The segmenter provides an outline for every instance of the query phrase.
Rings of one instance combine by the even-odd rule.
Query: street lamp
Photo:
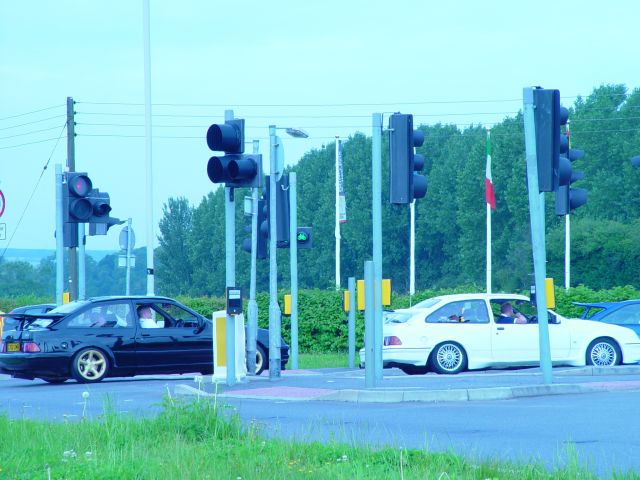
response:
[[[277,260],[276,201],[277,176],[281,176],[284,169],[284,161],[278,166],[278,149],[280,145],[280,140],[276,135],[276,125],[269,125],[270,151],[270,173],[269,224],[270,228],[269,239],[269,258],[270,262],[269,285],[270,298],[269,303],[269,379],[275,379],[281,377],[281,311],[277,301]],[[293,128],[278,128],[284,130],[289,135],[295,138],[308,138],[308,134],[302,130]]]

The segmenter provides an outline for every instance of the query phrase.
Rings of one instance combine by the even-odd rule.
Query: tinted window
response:
[[[640,324],[640,304],[631,304],[620,308],[601,318],[601,321],[608,323],[622,325],[636,325]]]
[[[425,321],[428,323],[488,323],[489,319],[486,305],[484,300],[471,300],[469,301],[462,301],[452,302],[443,306],[428,316]]]
[[[130,314],[130,307],[128,303],[114,303],[108,304],[97,305],[72,317],[66,325],[71,328],[121,328],[133,326],[132,318]]]
[[[150,307],[153,321],[158,328],[192,328],[200,324],[200,317],[192,313],[178,305],[166,302],[145,302],[137,305],[136,309],[139,311],[141,307]],[[148,328],[153,325],[141,324],[144,328]]]

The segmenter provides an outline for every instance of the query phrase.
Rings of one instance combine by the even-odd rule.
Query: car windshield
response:
[[[384,317],[384,323],[406,323],[411,316],[411,314],[402,312],[385,312]]]
[[[411,308],[428,308],[432,307],[441,301],[441,299],[437,298],[431,298],[422,301],[412,306]]]

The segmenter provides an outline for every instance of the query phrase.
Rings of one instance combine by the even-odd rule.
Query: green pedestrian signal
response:
[[[296,235],[296,241],[298,248],[306,248],[304,249],[312,248],[312,227],[298,227]]]

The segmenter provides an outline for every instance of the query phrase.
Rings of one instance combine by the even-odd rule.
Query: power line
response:
[[[50,138],[31,142],[27,142],[25,143],[6,146],[0,147],[0,150],[15,148],[34,144],[43,143],[55,140],[57,139],[54,137]]]
[[[165,103],[153,103],[152,106],[178,107],[191,108],[213,108],[246,107],[267,107],[271,108],[278,107],[286,107],[291,108],[302,107],[306,108],[310,107],[323,108],[347,107],[356,106],[379,106],[414,105],[447,104],[491,103],[496,103],[521,102],[523,99],[498,99],[494,100],[461,100],[439,101],[392,102],[383,102],[377,103],[373,102],[353,103],[336,103],[314,104],[242,104],[238,103],[228,104]],[[119,106],[144,106],[144,103],[112,102],[82,102],[78,101],[77,104]]]
[[[0,131],[12,129],[43,122],[64,117],[66,116],[63,113],[62,115],[58,115],[37,120],[20,124],[0,128]]]
[[[43,177],[45,172],[48,167],[52,157],[63,134],[67,124],[65,122],[61,129],[60,133],[52,150],[45,164],[26,204],[19,218],[15,228],[7,243],[7,244],[0,256],[0,259],[4,258],[7,250],[11,244],[14,237],[19,228],[21,223],[32,200],[36,192],[40,182]],[[58,232],[58,234],[62,234],[62,232]]]
[[[9,119],[16,118],[24,116],[49,110],[62,107],[66,105],[55,105],[49,107],[43,108],[36,110],[15,115],[5,117],[1,117],[0,120],[1,121]]]
[[[28,132],[17,134],[12,135],[8,136],[0,137],[0,141],[1,140],[12,138],[29,135],[33,134],[47,131],[56,130],[60,127],[57,126],[44,129],[35,130]]]

